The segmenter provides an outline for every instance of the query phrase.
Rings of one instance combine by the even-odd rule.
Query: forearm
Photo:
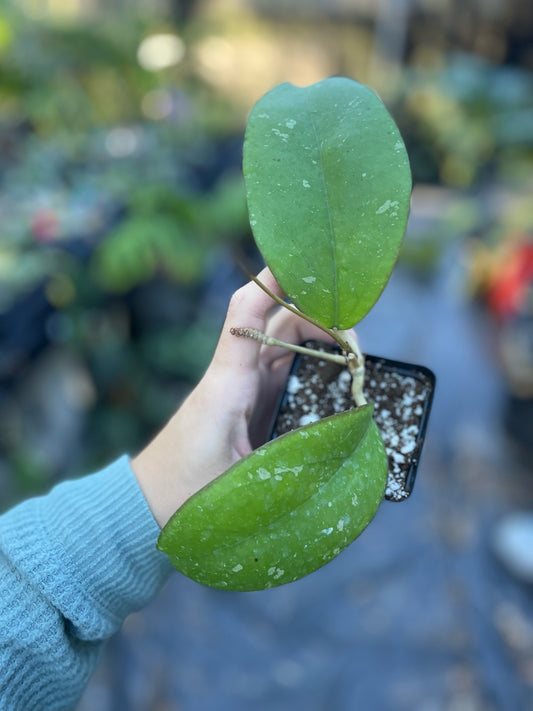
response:
[[[128,460],[124,457],[101,472],[76,481],[62,483],[47,496],[25,502],[0,518],[0,595],[3,603],[0,618],[0,709],[19,710],[73,708],[95,666],[102,644],[119,629],[126,616],[145,605],[161,588],[170,570],[167,559],[154,548],[159,530],[131,471]]]

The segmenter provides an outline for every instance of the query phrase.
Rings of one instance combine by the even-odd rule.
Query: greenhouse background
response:
[[[283,81],[304,86],[336,73],[352,77],[376,89],[398,124],[410,155],[414,181],[412,212],[398,267],[377,305],[357,329],[364,351],[431,367],[439,383],[415,491],[402,506],[386,502],[364,536],[326,567],[297,583],[256,594],[223,593],[202,587],[177,574],[148,609],[132,616],[108,646],[78,711],[215,711],[266,710],[495,711],[533,709],[533,581],[516,575],[494,551],[499,524],[508,515],[533,512],[533,5],[515,0],[136,0],[17,0],[0,6],[0,501],[2,510],[67,478],[93,471],[124,453],[135,454],[175,410],[209,364],[231,293],[245,281],[239,263],[255,270],[262,266],[249,229],[241,170],[243,132],[249,110],[268,89]]]

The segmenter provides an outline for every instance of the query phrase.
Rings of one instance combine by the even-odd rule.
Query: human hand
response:
[[[187,499],[265,441],[274,407],[288,372],[293,355],[281,347],[265,346],[254,340],[234,337],[230,332],[231,327],[247,327],[259,330],[286,342],[295,343],[312,338],[329,339],[323,331],[288,311],[275,306],[271,298],[252,281],[233,294],[214,356],[203,378],[161,432],[132,462],[132,468],[155,518],[161,527]],[[277,295],[282,294],[268,267],[259,274],[258,279]]]

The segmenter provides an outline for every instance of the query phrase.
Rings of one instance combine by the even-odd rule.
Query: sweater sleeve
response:
[[[127,615],[147,604],[163,585],[171,569],[168,559],[155,548],[159,529],[138,486],[127,457],[122,457],[104,470],[81,479],[59,484],[46,496],[26,501],[0,517],[0,710],[19,711],[73,709],[95,667],[103,643],[118,630]]]

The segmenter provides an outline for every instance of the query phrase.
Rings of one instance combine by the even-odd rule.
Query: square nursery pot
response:
[[[389,460],[389,472],[385,498],[397,502],[405,500],[413,490],[431,408],[436,379],[434,373],[426,367],[369,355],[365,355],[365,383],[364,392],[368,402],[375,404],[374,418],[381,432]],[[347,369],[334,363],[304,355],[297,355],[294,360],[276,412],[270,434],[271,439],[304,425],[355,406],[350,392],[351,378]],[[319,350],[341,351],[338,347],[312,341],[303,344]]]

